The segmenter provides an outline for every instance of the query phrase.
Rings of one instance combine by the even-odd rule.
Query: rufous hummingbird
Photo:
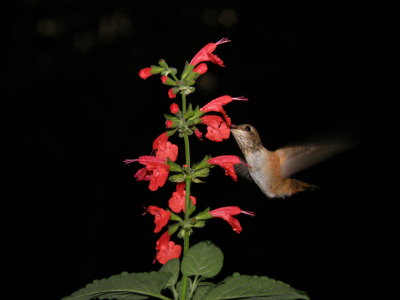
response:
[[[333,155],[343,151],[351,147],[353,143],[346,141],[340,141],[300,145],[281,148],[274,151],[267,150],[263,145],[259,135],[254,126],[246,124],[240,125],[231,125],[231,131],[245,158],[247,165],[241,164],[235,165],[236,171],[243,176],[253,179],[254,181],[265,195],[270,198],[283,198],[305,190],[316,189],[315,185],[310,184],[288,177],[297,172],[321,161]]]

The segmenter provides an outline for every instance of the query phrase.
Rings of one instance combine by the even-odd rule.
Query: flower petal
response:
[[[156,256],[156,260],[162,264],[164,264],[170,260],[170,259],[179,258],[181,253],[182,248],[180,245],[176,245],[174,242],[170,241],[170,236],[167,230],[159,239],[156,244],[156,249],[157,251]]]
[[[214,157],[208,160],[209,164],[217,165],[225,169],[225,174],[231,176],[233,180],[237,181],[237,175],[234,169],[234,165],[239,164],[243,164],[239,157],[232,155],[222,155],[224,156],[220,156]]]
[[[229,127],[220,116],[212,115],[208,115],[201,117],[202,123],[207,125],[207,132],[205,136],[209,139],[213,141],[220,142],[225,139],[228,139],[230,135],[230,131]]]
[[[155,230],[154,228],[154,233],[156,233],[160,232],[163,227],[169,222],[171,214],[169,211],[163,209],[156,206],[149,206],[147,209],[147,210],[150,214],[154,215],[154,222],[156,225]]]

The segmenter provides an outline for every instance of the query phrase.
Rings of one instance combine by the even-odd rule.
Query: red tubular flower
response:
[[[176,186],[176,190],[177,191],[173,192],[172,196],[169,200],[169,206],[172,211],[176,213],[180,213],[183,209],[184,212],[186,208],[185,195],[186,197],[185,184],[186,183],[178,183]],[[193,205],[197,204],[196,203],[196,199],[194,196],[190,196]]]
[[[170,218],[171,212],[165,210],[156,206],[149,206],[147,209],[147,210],[150,214],[154,215],[154,222],[156,225],[155,230],[154,228],[154,233],[156,233],[160,232],[163,227],[167,224]]]
[[[235,100],[247,101],[248,99],[244,97],[233,97],[226,95],[219,97],[211,101],[201,108],[200,110],[204,112],[218,112],[222,114],[229,128],[230,125],[231,127],[231,120],[223,108],[223,105],[225,105]]]
[[[178,153],[178,147],[168,141],[168,136],[166,132],[163,132],[153,143],[153,150],[155,150],[155,156],[141,156],[137,159],[128,159],[124,160],[124,163],[128,164],[136,161],[146,166],[138,170],[134,176],[138,181],[150,181],[149,188],[152,192],[156,190],[164,185],[168,177],[169,171],[170,166],[166,163],[168,158],[172,161],[176,160]]]
[[[207,132],[205,136],[209,139],[213,141],[220,142],[225,139],[228,139],[230,135],[230,130],[228,126],[220,116],[212,115],[206,115],[200,118],[203,124],[207,125]]]
[[[167,132],[163,132],[153,143],[153,150],[156,150],[156,157],[165,161],[168,157],[171,161],[175,161],[177,159],[178,151],[178,147],[174,144],[168,141],[169,136],[168,136]]]
[[[222,155],[224,156],[220,156],[214,157],[208,160],[209,163],[213,165],[217,165],[225,169],[225,174],[230,176],[233,180],[237,181],[237,175],[234,169],[234,165],[239,164],[245,164],[245,163],[241,161],[239,157],[232,155]]]
[[[180,245],[176,245],[174,242],[170,241],[170,236],[167,230],[159,239],[156,244],[156,249],[157,251],[155,259],[162,264],[164,264],[170,260],[170,259],[179,258],[181,253],[182,248]]]
[[[235,218],[231,216],[233,216],[241,214],[241,213],[246,214],[251,216],[255,216],[256,215],[252,212],[246,211],[241,210],[240,207],[234,206],[230,206],[226,207],[223,207],[213,210],[209,212],[213,217],[217,217],[223,219],[228,222],[236,233],[240,233],[242,232],[242,228],[239,221]]]
[[[166,161],[153,156],[141,156],[135,160],[125,160],[124,163],[128,163],[136,161],[146,166],[143,168],[138,170],[134,176],[138,181],[149,181],[149,188],[152,192],[156,190],[164,185],[168,177],[170,167],[164,162]]]
[[[222,39],[216,43],[209,43],[202,48],[193,58],[190,63],[192,65],[196,66],[200,63],[203,62],[210,61],[215,64],[217,64],[223,67],[224,67],[223,62],[218,56],[212,53],[216,48],[218,45],[229,42],[231,41],[227,38]]]

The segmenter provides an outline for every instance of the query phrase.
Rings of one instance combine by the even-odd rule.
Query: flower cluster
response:
[[[241,214],[255,216],[253,212],[245,211],[236,206],[223,207],[212,210],[207,208],[193,216],[197,208],[197,199],[190,192],[191,183],[203,182],[201,178],[208,177],[211,168],[218,166],[224,169],[226,174],[236,181],[237,177],[234,166],[238,164],[244,164],[237,156],[225,155],[213,157],[205,156],[201,161],[191,165],[188,151],[189,147],[188,136],[194,134],[201,140],[204,134],[197,126],[202,124],[206,126],[205,137],[212,141],[220,142],[229,138],[232,121],[223,107],[235,100],[247,101],[246,97],[233,97],[226,95],[217,98],[200,107],[193,108],[192,104],[186,104],[186,96],[194,92],[194,85],[198,77],[206,73],[208,69],[206,62],[211,62],[220,66],[224,67],[224,63],[214,52],[218,45],[230,42],[226,37],[215,43],[209,43],[201,49],[185,67],[180,78],[176,76],[177,70],[168,66],[165,60],[159,60],[158,65],[139,70],[139,76],[144,79],[156,74],[160,74],[162,83],[171,87],[168,92],[168,97],[174,99],[179,93],[182,97],[182,106],[172,102],[169,107],[170,114],[165,114],[166,122],[166,131],[157,137],[152,144],[152,154],[141,156],[136,159],[125,159],[126,164],[137,162],[145,166],[135,173],[134,177],[140,181],[149,181],[149,190],[154,191],[164,186],[167,180],[176,184],[175,190],[168,201],[168,208],[163,208],[153,205],[147,207],[146,212],[154,216],[154,233],[159,233],[169,224],[168,229],[162,233],[156,244],[156,254],[155,261],[164,264],[171,259],[180,257],[182,250],[181,246],[170,240],[171,236],[178,232],[178,237],[184,238],[193,231],[193,228],[203,227],[208,219],[215,218],[220,218],[228,222],[236,233],[240,233],[242,228],[239,222],[234,216]],[[170,142],[169,138],[176,133],[184,139],[186,162],[183,166],[176,163],[178,155],[178,146]]]

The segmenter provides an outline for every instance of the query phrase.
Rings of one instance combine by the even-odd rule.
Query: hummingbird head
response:
[[[263,146],[261,140],[257,131],[254,126],[253,126],[249,124],[243,124],[239,125],[231,125],[231,131],[242,152],[246,155],[246,154],[257,150],[264,147]]]

